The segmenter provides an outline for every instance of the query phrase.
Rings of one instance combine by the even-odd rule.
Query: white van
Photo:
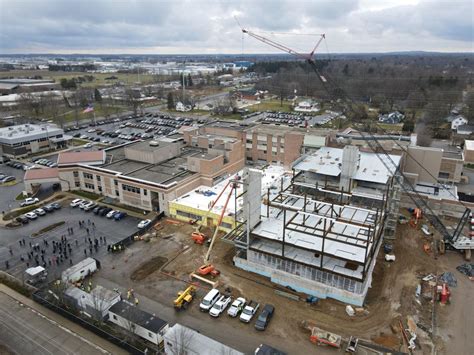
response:
[[[200,304],[200,310],[204,312],[208,312],[217,301],[220,297],[221,295],[218,289],[211,289],[213,290],[209,291],[207,295],[205,296]]]

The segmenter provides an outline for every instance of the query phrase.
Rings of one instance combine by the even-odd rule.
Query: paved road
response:
[[[107,354],[108,352],[96,345],[72,332],[28,307],[21,304],[4,293],[0,292],[0,344],[4,344],[6,347],[19,354]]]

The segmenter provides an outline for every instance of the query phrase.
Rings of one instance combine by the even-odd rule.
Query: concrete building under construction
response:
[[[376,154],[361,152],[356,146],[347,146],[343,149],[323,147],[314,153],[302,157],[293,164],[293,177],[281,183],[278,190],[269,190],[262,203],[251,191],[259,176],[249,176],[245,205],[248,219],[226,237],[233,240],[237,249],[234,261],[237,267],[268,277],[275,283],[321,298],[332,298],[354,305],[362,305],[370,286],[377,256],[390,218],[390,207],[394,185],[394,172],[400,163],[401,156],[389,155],[395,167],[393,170],[387,168]]]

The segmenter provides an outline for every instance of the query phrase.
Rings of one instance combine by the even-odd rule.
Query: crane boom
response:
[[[236,185],[232,184],[231,187],[230,191],[225,202],[223,209],[219,217],[218,221],[216,225],[215,230],[213,235],[207,252],[204,259],[204,264],[206,264],[209,262],[209,258],[216,238],[218,231],[223,219],[226,210],[231,197],[233,192],[236,187]],[[226,188],[228,185],[227,183]]]
[[[449,233],[446,227],[428,204],[423,196],[418,193],[413,185],[404,175],[393,161],[390,156],[377,139],[370,132],[366,133],[359,131],[359,133],[368,143],[379,159],[390,172],[393,172],[395,179],[400,186],[407,194],[417,207],[425,211],[425,213],[430,223],[442,236],[444,241],[449,243],[454,246],[460,236],[465,225],[471,214],[471,210],[466,208],[453,234]],[[337,94],[350,102],[354,102],[345,91],[330,80],[321,74],[313,58],[315,51],[321,42],[325,37],[324,33],[311,53],[307,54],[299,53],[288,47],[277,42],[251,32],[242,28],[242,32],[264,43],[307,61],[318,77],[324,89],[330,95],[331,99],[337,99]],[[382,152],[386,159],[379,153]],[[366,139],[368,135],[371,139]],[[391,163],[392,167],[388,164]]]
[[[325,34],[321,34],[320,38],[311,52],[307,53],[301,53],[294,50],[290,48],[285,45],[257,34],[248,30],[241,28],[242,32],[262,42],[275,48],[290,54],[298,58],[303,59],[309,62],[313,61],[313,57],[316,50],[319,46],[322,41],[325,37]]]

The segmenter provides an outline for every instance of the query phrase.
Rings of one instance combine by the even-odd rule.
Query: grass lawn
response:
[[[403,127],[403,124],[391,124],[381,123],[377,123],[376,126],[388,132],[401,132]]]
[[[43,228],[37,232],[36,232],[31,235],[32,237],[36,237],[40,235],[50,231],[66,223],[64,222],[66,221],[62,221],[55,223],[44,228]]]

